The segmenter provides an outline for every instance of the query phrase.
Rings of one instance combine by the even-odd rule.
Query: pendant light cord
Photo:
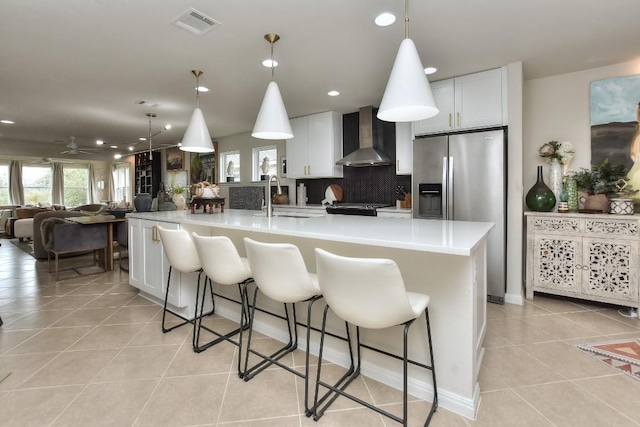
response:
[[[409,11],[408,13],[409,5],[409,0],[405,0],[405,38],[409,38]]]
[[[199,108],[199,76],[203,74],[203,72],[199,70],[192,70],[192,72],[194,75],[196,79],[196,108]]]
[[[270,41],[270,45],[271,65],[271,75],[272,81],[275,81],[275,76],[274,57],[274,41]]]

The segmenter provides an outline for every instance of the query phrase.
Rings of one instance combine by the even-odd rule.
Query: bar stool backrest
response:
[[[246,237],[244,239],[248,259],[255,283],[264,294],[273,300],[286,303],[299,302],[320,294],[320,290],[315,282],[311,278],[308,272],[302,256],[297,246],[286,243],[268,243],[258,242]]]
[[[196,233],[191,233],[201,262],[203,270],[207,276],[215,282],[224,285],[234,285],[243,282],[251,277],[251,273],[243,261],[232,241],[227,236],[201,236]]]
[[[170,230],[159,226],[157,227],[167,260],[171,266],[181,272],[189,273],[199,270],[201,266],[200,262],[194,243],[186,230]]]
[[[344,257],[316,248],[316,257],[318,281],[324,298],[336,315],[350,323],[362,327],[374,329],[384,328],[400,324],[417,317],[410,304],[400,271],[396,263],[388,259],[360,258]]]

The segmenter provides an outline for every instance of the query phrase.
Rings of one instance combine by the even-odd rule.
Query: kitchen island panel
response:
[[[316,272],[314,248],[318,247],[345,256],[390,258],[398,263],[408,290],[427,293],[431,296],[430,310],[440,405],[470,418],[474,418],[479,404],[479,388],[477,377],[483,354],[482,343],[486,326],[486,258],[484,236],[460,250],[469,254],[460,255],[438,252],[427,250],[436,243],[422,240],[428,233],[422,220],[338,217],[329,223],[345,234],[342,240],[330,238],[337,231],[315,237],[326,224],[317,224],[321,218],[247,218],[246,214],[235,218],[219,216],[217,221],[207,221],[208,215],[188,215],[172,219],[184,229],[199,234],[227,235],[234,242],[241,255],[245,255],[243,238],[247,237],[266,242],[290,242],[299,247],[309,271]],[[401,364],[372,352],[364,350],[363,374],[397,388],[401,388]],[[401,332],[399,327],[387,330],[363,331],[363,342],[399,354],[401,347]],[[404,239],[422,249],[417,251],[409,243],[405,249],[383,244],[379,236],[386,234],[383,229],[398,223],[413,223],[413,228],[420,232]],[[424,363],[427,359],[424,316],[411,328],[410,357]],[[433,392],[429,374],[411,368],[409,385],[410,393],[431,401]],[[256,330],[282,341],[286,339],[284,329],[280,322],[262,313],[256,316]],[[328,343],[327,359],[344,366],[348,363],[345,343],[334,339]],[[233,303],[221,300],[216,309],[221,315],[238,321],[238,309]],[[460,224],[439,224],[444,221],[432,221],[431,228],[439,234],[443,229],[455,234],[461,232]],[[353,224],[365,218],[369,233],[378,236],[374,238],[359,235]],[[331,315],[330,329],[344,336],[344,324]],[[260,306],[278,312],[282,311],[282,306],[262,298],[259,302]],[[218,286],[216,291],[236,299],[237,288]],[[320,326],[322,305],[317,304],[313,314],[313,325]],[[312,334],[311,352],[317,355],[317,334]],[[445,234],[437,236],[440,241],[451,241],[452,237]],[[299,310],[299,320],[304,322],[306,318],[305,310]],[[163,213],[157,213],[157,219],[162,220]],[[491,225],[480,225],[487,231]],[[402,238],[395,237],[396,246]],[[193,313],[188,307],[185,314]],[[306,345],[303,338],[299,345]],[[360,243],[363,239],[372,243]]]

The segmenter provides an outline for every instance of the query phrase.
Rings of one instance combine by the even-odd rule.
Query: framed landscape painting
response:
[[[183,151],[176,147],[166,149],[166,168],[169,172],[169,170],[184,170],[184,151]]]
[[[591,150],[591,164],[596,165],[606,158],[613,165],[624,165],[627,171],[626,180],[628,185],[626,188],[632,190],[640,190],[640,75],[633,75],[592,82],[590,90]],[[640,191],[631,196],[635,205],[640,205]]]
[[[591,138],[591,164],[596,165],[606,158],[614,165],[623,164],[629,172],[636,163],[635,156],[640,153],[640,140],[638,136],[638,118],[640,107],[640,74],[591,82],[590,90],[590,116]]]

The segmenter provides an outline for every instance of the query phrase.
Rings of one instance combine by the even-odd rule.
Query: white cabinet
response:
[[[162,300],[165,298],[169,264],[164,252],[157,227],[161,226],[167,229],[180,229],[179,224],[166,222],[129,218],[129,250],[131,263],[129,281],[131,285],[150,295]],[[185,300],[182,296],[181,272],[173,271],[171,277],[171,282],[168,302],[177,307],[185,307]]]
[[[286,141],[287,169],[287,178],[308,178],[331,177],[342,177],[342,167],[335,164],[342,156],[342,116],[336,112],[326,112],[293,119],[290,121],[294,137]]]
[[[619,216],[608,215],[550,214],[527,213],[527,259],[526,292],[527,298],[532,298],[535,291],[638,308],[640,299],[638,283],[638,252],[640,241],[640,224],[638,219],[623,219]]]
[[[415,122],[415,135],[461,130],[507,125],[506,90],[507,81],[506,67],[502,68],[495,69],[431,83],[432,91],[441,112],[435,117]]]
[[[412,174],[412,155],[413,127],[411,122],[396,122],[396,174],[403,175],[408,175]]]

